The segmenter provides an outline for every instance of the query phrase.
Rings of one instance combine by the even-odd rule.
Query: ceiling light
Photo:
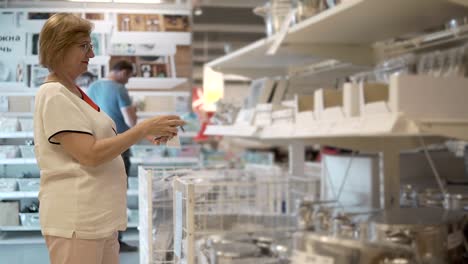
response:
[[[194,12],[193,10],[195,16],[199,16],[203,14],[203,10],[199,7],[195,7],[194,10]]]
[[[155,4],[159,4],[163,3],[163,0],[113,0],[113,2],[118,3],[140,3]]]
[[[105,2],[109,3],[113,1],[111,0],[69,0],[67,1],[74,2]]]

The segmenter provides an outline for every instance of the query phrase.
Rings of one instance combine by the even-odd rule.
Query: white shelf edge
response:
[[[10,199],[14,199],[33,198],[37,198],[39,192],[37,191],[14,191],[12,192],[0,192],[0,200]],[[127,191],[127,195],[130,196],[138,196],[138,190],[136,189],[130,189],[128,190]]]
[[[306,124],[292,124],[288,126],[281,124],[264,127],[256,133],[247,130],[243,131],[240,129],[246,129],[233,126],[208,126],[205,134],[210,135],[214,135],[240,137],[252,137],[261,140],[279,140],[302,139],[349,138],[384,137],[404,137],[435,136],[468,140],[468,120],[412,120],[407,118],[402,114],[390,114],[380,115],[372,116],[348,118],[333,120],[312,120]]]
[[[18,226],[0,226],[0,232],[3,231],[40,231],[42,227],[38,226],[24,226],[20,225]],[[138,223],[133,223],[129,222],[127,225],[127,228],[138,228]],[[1,242],[3,240],[1,239],[0,239]]]
[[[245,137],[254,137],[258,129],[258,127],[252,126],[237,126],[233,125],[221,126],[209,125],[203,134],[208,135],[215,135],[226,136]]]
[[[187,97],[191,95],[191,93],[190,92],[180,91],[172,91],[174,92],[166,91],[157,91],[139,90],[135,90],[129,89],[129,94],[132,95],[154,96],[182,96]]]
[[[34,136],[32,131],[19,131],[17,132],[0,132],[0,139],[13,138],[31,138]],[[1,113],[0,115],[1,117]]]
[[[111,43],[124,43],[147,44],[152,44],[156,43],[160,45],[191,45],[191,32],[122,32],[116,31],[118,32],[114,32],[111,38]]]
[[[182,157],[168,158],[149,158],[145,159],[139,158],[135,158],[131,157],[131,162],[137,164],[182,164],[193,163],[197,163],[199,162],[199,158]]]
[[[34,113],[30,112],[0,112],[0,116],[9,117],[33,117]]]
[[[35,158],[10,158],[8,159],[0,159],[0,164],[13,164],[11,165],[18,164],[35,164],[37,163]]]
[[[129,90],[138,89],[146,89],[150,90],[155,89],[172,89],[178,86],[187,82],[189,80],[186,78],[153,78],[135,77],[131,77],[126,85]]]

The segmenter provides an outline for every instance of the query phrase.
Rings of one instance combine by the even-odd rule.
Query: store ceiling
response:
[[[265,1],[253,0],[243,1],[211,0],[201,0],[201,2],[197,1],[193,2],[194,10],[200,7],[202,14],[193,16],[193,42],[194,80],[196,83],[201,81],[201,69],[204,63],[213,60],[230,52],[265,37],[265,28],[263,19],[252,12],[253,8],[257,6],[263,5]]]

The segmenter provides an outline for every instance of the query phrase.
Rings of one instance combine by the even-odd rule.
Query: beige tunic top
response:
[[[40,208],[40,222],[43,235],[71,238],[75,232],[77,238],[88,239],[94,239],[107,237],[117,230],[125,230],[127,225],[126,206],[126,177],[124,165],[121,156],[95,167],[89,167],[81,165],[71,156],[65,152],[54,136],[61,132],[68,131],[93,135],[97,140],[116,136],[115,125],[111,118],[101,111],[97,111],[58,82],[42,84],[35,98],[34,129],[35,151],[36,157],[40,170],[40,190],[39,194]]]

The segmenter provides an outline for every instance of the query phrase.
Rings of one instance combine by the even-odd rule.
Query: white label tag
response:
[[[171,140],[167,141],[166,146],[166,147],[173,148],[180,148],[180,140],[178,135],[174,137]]]

